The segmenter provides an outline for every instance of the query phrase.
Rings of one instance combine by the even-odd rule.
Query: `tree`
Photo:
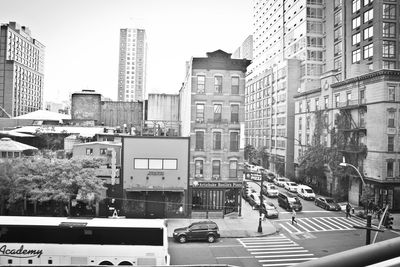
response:
[[[249,163],[253,163],[257,158],[257,151],[253,145],[247,144],[244,149],[244,157]]]
[[[13,163],[14,167],[10,185],[10,191],[7,200],[17,208],[21,206],[21,202],[28,200],[40,202],[46,202],[53,201],[58,203],[63,206],[69,206],[70,200],[79,198],[84,202],[97,201],[101,198],[102,193],[106,189],[103,185],[102,181],[95,176],[95,168],[101,160],[94,160],[94,163],[89,164],[89,160],[48,159],[41,157],[35,158],[26,158],[15,160]]]

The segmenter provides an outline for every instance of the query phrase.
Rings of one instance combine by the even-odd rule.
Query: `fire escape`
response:
[[[338,103],[338,108],[340,112],[336,118],[336,123],[339,137],[338,144],[338,149],[345,157],[347,162],[355,166],[359,169],[360,173],[364,173],[363,166],[363,162],[367,154],[367,146],[363,142],[367,134],[367,131],[365,121],[365,116],[367,109],[365,98],[361,98],[356,100],[348,100],[344,102]]]

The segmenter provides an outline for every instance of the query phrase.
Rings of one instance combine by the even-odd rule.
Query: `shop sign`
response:
[[[237,188],[241,188],[242,186],[242,182],[200,182],[199,180],[197,188],[198,187],[215,187],[224,188],[228,187]]]

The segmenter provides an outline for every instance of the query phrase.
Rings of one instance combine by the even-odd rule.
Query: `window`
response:
[[[334,47],[334,52],[335,56],[342,53],[342,42],[339,42],[335,44]]]
[[[203,123],[204,121],[204,106],[206,105],[202,104],[196,104],[196,123]]]
[[[347,92],[346,95],[346,101],[347,105],[350,105],[351,103],[352,96],[351,92]]]
[[[229,163],[229,177],[232,178],[237,178],[237,169],[238,163],[237,165],[237,160],[231,160]]]
[[[334,35],[335,40],[341,39],[343,35],[343,32],[342,27],[340,27],[336,29],[335,28]]]
[[[334,67],[336,70],[341,71],[342,67],[342,62],[341,57],[337,57],[339,58],[335,58],[334,61]]]
[[[309,130],[310,128],[310,117],[307,117],[306,120],[306,130]]]
[[[383,69],[395,69],[395,62],[393,61],[383,61]]]
[[[317,97],[315,100],[315,110],[319,110],[319,100]]]
[[[387,127],[390,128],[395,128],[395,112],[393,111],[389,111],[388,114],[388,123]]]
[[[373,19],[373,9],[371,9],[365,12],[364,13],[364,17],[363,22],[365,23]]]
[[[373,56],[373,45],[371,42],[371,44],[364,46],[363,51],[363,55],[364,59],[367,59]]]
[[[197,93],[205,93],[205,76],[203,75],[198,75],[197,78]]]
[[[390,4],[383,4],[383,19],[396,19],[396,5]]]
[[[93,155],[93,149],[91,148],[86,148],[86,155]]]
[[[395,101],[395,86],[389,85],[388,88],[388,100],[391,101]]]
[[[148,163],[148,159],[143,159],[135,158],[134,161],[134,169],[147,169],[149,168]]]
[[[355,63],[360,61],[361,57],[360,49],[356,49],[358,50],[354,50],[352,53],[352,63]]]
[[[368,39],[369,38],[373,37],[373,26],[372,26],[370,27],[369,27],[365,29],[364,28],[363,34],[364,32],[364,40]]]
[[[163,159],[163,169],[168,170],[176,170],[178,166],[177,165],[177,159]]]
[[[307,100],[306,103],[306,111],[309,112],[310,112],[310,100]]]
[[[221,122],[222,118],[222,104],[214,104],[214,122]]]
[[[220,160],[213,160],[212,163],[212,177],[215,178],[219,178],[220,176],[220,164],[221,164]]]
[[[222,93],[222,76],[215,76],[214,79],[215,92],[218,93]]]
[[[352,45],[356,45],[356,44],[360,43],[361,35],[361,33],[359,32],[355,34],[352,36]]]
[[[307,7],[307,17],[310,18],[322,18],[323,16],[323,12],[322,8],[311,7]]]
[[[374,1],[372,0],[364,0],[363,3],[364,6],[366,6]]]
[[[393,169],[394,162],[392,161],[388,161],[387,164],[387,177],[393,177],[393,171],[394,167]]]
[[[239,133],[237,132],[231,132],[230,135],[230,151],[239,151]]]
[[[352,12],[354,13],[358,11],[359,9],[360,11],[360,0],[353,0],[352,3]]]
[[[342,23],[342,11],[340,10],[334,14],[334,25],[338,25]]]
[[[387,22],[383,22],[383,37],[392,38],[396,37],[395,36],[396,30],[396,25],[395,23]]]
[[[239,106],[238,104],[234,104],[232,105],[231,106],[231,123],[238,123],[239,121]]]
[[[383,52],[382,56],[388,58],[394,58],[395,56],[395,41],[385,41],[384,39],[383,43],[383,47],[382,45]]]
[[[301,130],[302,130],[302,118],[300,117],[298,121],[298,129]]]
[[[163,169],[162,162],[163,162],[162,159],[149,159],[149,169]]]
[[[100,148],[100,155],[106,155],[107,153],[107,148]]]
[[[359,15],[358,17],[357,17],[352,20],[352,28],[353,30],[359,27],[361,23],[361,20]]]
[[[203,160],[195,160],[195,177],[203,177],[203,172],[204,174],[203,167],[204,169],[203,164],[204,164]]]
[[[213,150],[221,150],[221,132],[213,132]]]
[[[335,96],[335,107],[339,107],[340,99],[340,95],[338,94],[336,95]]]
[[[197,131],[196,134],[196,145],[195,149],[198,150],[204,150],[204,132],[202,131]]]
[[[328,109],[329,98],[330,97],[326,96],[324,98],[324,108],[327,109]]]
[[[238,95],[239,93],[239,77],[232,77],[231,82],[231,94],[234,95]]]
[[[299,113],[303,112],[302,111],[302,101],[300,101],[299,104]]]

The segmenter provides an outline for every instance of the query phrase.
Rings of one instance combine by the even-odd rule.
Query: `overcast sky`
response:
[[[92,89],[116,101],[117,93],[119,38],[119,28],[142,28],[146,30],[148,45],[148,91],[160,93],[178,93],[185,74],[185,64],[192,56],[205,57],[206,53],[220,49],[230,53],[234,52],[251,32],[252,0],[247,0],[0,0],[0,23],[7,23],[13,21],[30,28],[32,36],[46,46],[45,55],[45,73],[44,100],[59,102],[68,99],[70,93],[86,89]]]

